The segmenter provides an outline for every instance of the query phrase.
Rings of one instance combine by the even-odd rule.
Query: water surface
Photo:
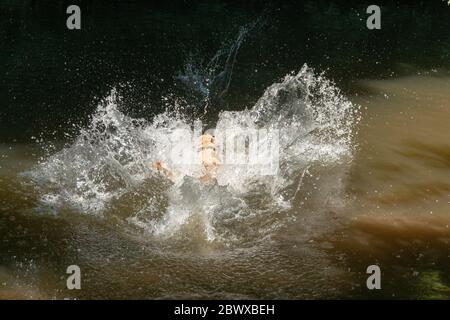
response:
[[[39,299],[114,299],[209,298],[241,299],[390,298],[448,299],[450,295],[450,125],[450,76],[446,62],[449,56],[444,10],[437,6],[387,6],[388,12],[397,13],[396,27],[387,17],[385,31],[367,37],[354,13],[364,12],[364,5],[335,6],[330,4],[286,5],[267,13],[259,7],[201,4],[184,7],[147,7],[138,1],[129,7],[116,4],[122,11],[122,21],[106,4],[90,4],[84,37],[57,28],[58,10],[26,2],[16,6],[0,5],[5,16],[0,35],[7,45],[0,53],[4,57],[2,91],[0,162],[0,298]],[[207,188],[191,177],[195,172],[187,170],[175,184],[151,172],[144,163],[169,157],[164,137],[173,129],[191,129],[199,119],[208,127],[235,129],[282,128],[279,170],[275,176],[261,176],[237,167],[221,166],[217,185]],[[382,269],[382,291],[369,291],[366,287],[366,267],[377,263]],[[75,263],[82,269],[82,291],[69,291],[66,287],[66,267]],[[395,39],[392,29],[415,31]],[[407,22],[419,12],[421,17],[413,27]],[[22,22],[25,31],[19,35],[14,27]],[[388,38],[389,42],[380,53],[378,45]],[[305,19],[300,22],[296,13],[302,13]],[[134,17],[132,25],[123,17]],[[342,32],[350,36],[342,42]]]

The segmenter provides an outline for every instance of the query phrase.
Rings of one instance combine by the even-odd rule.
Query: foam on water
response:
[[[335,86],[321,75],[317,75],[305,65],[299,73],[287,75],[283,80],[270,86],[252,108],[236,112],[221,111],[216,127],[216,134],[229,130],[239,132],[251,129],[279,130],[279,167],[274,175],[261,175],[245,165],[236,166],[228,165],[219,166],[216,185],[204,185],[197,180],[200,166],[185,166],[171,162],[170,134],[179,129],[194,132],[197,122],[182,115],[167,112],[156,116],[152,121],[131,118],[119,110],[115,90],[97,109],[87,127],[82,129],[73,143],[40,162],[29,174],[34,182],[40,196],[40,210],[47,212],[51,209],[56,213],[69,208],[83,214],[97,215],[106,218],[117,217],[157,237],[170,237],[199,228],[209,241],[242,241],[250,237],[261,239],[269,235],[284,222],[289,215],[306,171],[314,165],[327,166],[351,160],[353,148],[353,137],[358,117],[357,109],[345,98]],[[175,183],[149,169],[147,164],[159,159],[177,172]],[[197,150],[196,140],[185,145],[186,151]]]

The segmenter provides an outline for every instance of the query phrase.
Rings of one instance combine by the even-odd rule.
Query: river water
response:
[[[190,10],[193,20],[203,13],[239,12],[238,23],[212,50],[194,49],[174,59],[173,70],[162,65],[156,80],[142,81],[139,64],[123,58],[122,43],[105,54],[102,44],[89,43],[103,54],[101,62],[86,53],[84,58],[91,65],[107,71],[117,58],[121,75],[89,76],[68,52],[63,77],[68,85],[76,83],[71,72],[88,77],[77,87],[83,97],[74,102],[75,89],[50,91],[47,82],[29,87],[26,80],[19,80],[23,66],[6,64],[8,97],[11,101],[2,111],[5,133],[0,144],[0,298],[39,299],[162,299],[166,298],[259,299],[387,298],[450,299],[450,74],[442,52],[433,57],[435,62],[420,60],[412,54],[395,63],[369,57],[349,75],[348,65],[332,67],[315,63],[314,56],[299,63],[292,56],[282,64],[263,67],[270,62],[248,66],[250,44],[256,42],[264,49],[257,59],[264,55],[266,40],[254,40],[273,35],[291,23],[277,19],[290,16],[287,12],[251,16],[244,9],[203,5]],[[268,175],[258,174],[244,166],[222,165],[218,171],[217,184],[204,186],[190,168],[171,167],[181,172],[175,183],[149,170],[145,163],[169,159],[170,150],[165,139],[169,133],[181,129],[191,133],[199,121],[218,130],[276,129],[279,134],[278,171]],[[177,10],[164,8],[151,13],[149,20],[166,21],[161,28],[176,38],[167,19],[183,19]],[[367,290],[367,266],[377,264],[382,269],[382,290]],[[78,264],[82,273],[82,290],[68,290],[66,268]],[[41,77],[36,58],[16,49],[17,57],[31,61],[32,70],[22,71],[32,79]],[[133,44],[152,43],[156,39],[130,31]],[[66,114],[46,109],[47,101],[61,109],[65,96],[68,105]],[[40,44],[44,59],[51,59],[51,50]],[[36,99],[36,116],[29,112],[32,99]],[[59,79],[58,71],[50,67],[50,78]],[[9,12],[16,18],[25,5]],[[175,39],[181,44],[194,31]],[[228,95],[215,95],[218,86]],[[121,30],[128,30],[125,21],[119,22]],[[286,34],[281,42],[289,44],[290,36]],[[245,80],[243,69],[253,71]],[[46,30],[45,22],[32,20]],[[321,41],[311,50],[321,51]],[[170,50],[159,43],[158,51]],[[8,42],[12,33],[4,29]],[[275,29],[266,21],[279,23]],[[132,8],[128,14],[140,17]],[[11,107],[24,108],[22,113]],[[52,34],[44,36],[52,42]],[[99,87],[92,83],[101,79]]]

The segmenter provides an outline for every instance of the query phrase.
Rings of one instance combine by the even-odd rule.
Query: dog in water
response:
[[[216,176],[218,168],[220,163],[217,157],[217,148],[214,137],[208,134],[200,135],[199,142],[198,155],[200,160],[201,166],[201,171],[202,175],[198,179],[203,183],[208,184],[216,181]],[[174,182],[175,176],[174,172],[169,169],[165,164],[160,161],[156,161],[151,164],[150,168],[162,174]]]

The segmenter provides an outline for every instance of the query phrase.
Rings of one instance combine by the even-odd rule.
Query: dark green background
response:
[[[290,71],[299,70],[305,62],[319,71],[324,71],[346,92],[357,79],[397,76],[408,72],[408,65],[424,69],[448,67],[450,63],[450,7],[441,0],[415,1],[257,1],[136,1],[62,1],[2,0],[0,6],[0,141],[29,141],[33,135],[61,138],[63,132],[69,132],[69,124],[84,125],[100,99],[104,98],[112,87],[117,87],[123,99],[123,108],[128,114],[149,119],[164,108],[160,97],[169,94],[182,97],[183,93],[172,78],[182,69],[189,52],[196,52],[206,59],[210,58],[223,43],[234,38],[241,26],[251,22],[263,14],[265,25],[246,39],[239,52],[226,105],[215,108],[240,109],[250,106],[262,93],[265,88]],[[71,31],[66,28],[66,7],[71,4],[79,4],[82,11],[82,31]],[[382,30],[370,31],[366,28],[366,7],[376,2],[382,9]]]

